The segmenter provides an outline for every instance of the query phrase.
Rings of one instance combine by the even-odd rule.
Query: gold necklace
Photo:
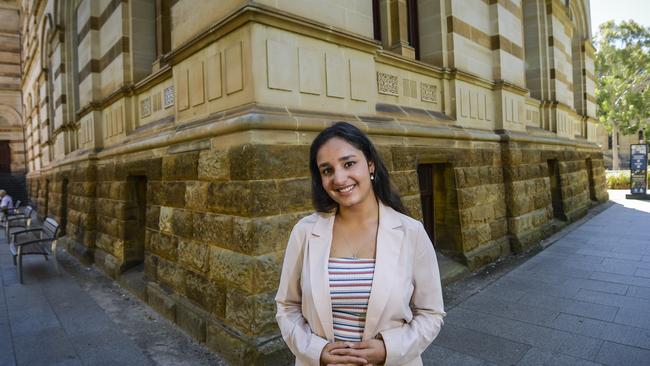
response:
[[[339,228],[339,232],[342,238],[349,248],[352,249],[353,247],[350,243],[350,242],[344,234],[342,230],[340,229]],[[360,248],[356,251],[352,251],[352,257],[350,257],[354,260],[356,260],[360,259],[358,255],[362,248]],[[379,218],[378,216],[377,222],[374,239],[376,245],[377,235],[378,237],[379,219]],[[378,211],[378,215],[379,217],[379,213]]]

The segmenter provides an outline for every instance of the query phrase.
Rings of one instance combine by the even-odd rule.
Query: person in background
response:
[[[302,219],[294,226],[287,245],[276,302],[277,306],[276,318],[284,340],[296,358],[295,365],[422,365],[421,354],[440,332],[445,314],[439,272],[434,248],[422,224],[408,216],[399,196],[391,187],[387,169],[368,137],[352,124],[337,122],[320,133],[311,144],[309,165],[312,179],[312,197],[316,212]]]
[[[3,221],[8,213],[13,209],[13,201],[10,195],[8,195],[6,191],[2,189],[0,189],[0,220]]]

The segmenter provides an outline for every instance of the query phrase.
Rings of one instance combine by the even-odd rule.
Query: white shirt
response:
[[[11,196],[7,195],[3,196],[1,201],[0,202],[0,207],[5,208],[13,208],[13,202]]]

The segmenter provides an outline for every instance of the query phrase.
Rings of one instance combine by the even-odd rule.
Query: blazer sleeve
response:
[[[413,273],[413,282],[414,288],[411,303],[413,317],[410,322],[406,323],[399,327],[385,330],[381,332],[386,350],[386,360],[385,365],[400,365],[420,356],[438,335],[443,324],[443,318],[446,314],[444,309],[440,276],[435,251],[431,242],[421,223],[418,227]]]
[[[328,342],[324,339],[313,333],[302,313],[302,301],[301,276],[306,240],[296,225],[293,229],[286,249],[278,291],[275,299],[277,306],[276,318],[284,340],[294,355],[299,359],[310,365],[319,365],[322,350]]]

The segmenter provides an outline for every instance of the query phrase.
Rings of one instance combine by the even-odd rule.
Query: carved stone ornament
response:
[[[166,108],[170,107],[174,105],[174,86],[170,86],[164,89],[164,100],[163,107]]]
[[[381,94],[392,95],[397,96],[399,95],[398,90],[398,77],[394,75],[378,72],[377,74],[378,88],[378,92]]]
[[[141,107],[140,111],[141,117],[146,117],[151,115],[151,97],[147,97],[141,101]]]
[[[421,83],[421,100],[423,101],[435,103],[437,102],[437,86],[435,85],[425,83]]]

